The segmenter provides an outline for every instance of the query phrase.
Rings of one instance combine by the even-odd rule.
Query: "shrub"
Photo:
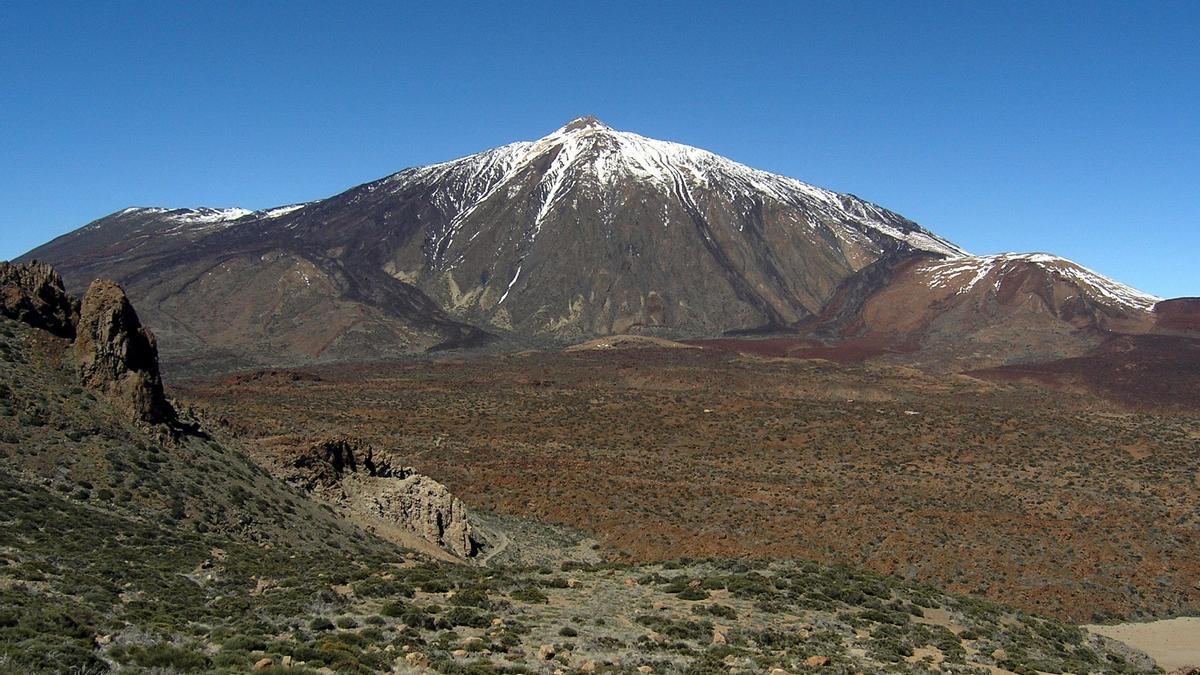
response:
[[[483,628],[490,625],[491,618],[471,608],[465,607],[452,607],[441,619],[452,626],[464,626],[476,628]]]
[[[538,589],[534,588],[523,588],[510,593],[510,597],[515,600],[529,604],[544,604],[548,603],[548,597]]]
[[[482,608],[488,608],[490,605],[486,590],[478,588],[471,588],[458,591],[450,600],[450,604],[458,606],[466,606]]]
[[[205,669],[209,667],[209,659],[202,654],[191,650],[164,643],[135,647],[129,650],[128,657],[134,664],[147,668],[160,668],[186,672]]]
[[[398,601],[388,601],[380,608],[380,613],[384,616],[396,618],[403,616],[408,610],[408,605]]]

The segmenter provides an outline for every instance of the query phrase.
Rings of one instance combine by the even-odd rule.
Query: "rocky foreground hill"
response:
[[[451,672],[964,672],[1153,672],[1147,657],[1073,626],[890,577],[803,562],[678,562],[637,566],[553,561],[536,567],[495,568],[440,562],[376,536],[314,501],[304,485],[274,478],[235,448],[213,440],[189,413],[163,398],[154,357],[155,341],[114,285],[99,281],[80,304],[66,296],[56,275],[46,267],[0,267],[0,506],[0,672]],[[381,479],[396,471],[324,450],[297,468],[310,481],[342,480],[350,463]]]
[[[122,282],[154,330],[164,338],[167,365],[197,371],[239,367],[385,358],[451,347],[557,345],[624,333],[695,339],[767,333],[876,353],[915,354],[912,361],[955,370],[1082,356],[1116,332],[1140,334],[1194,325],[1195,309],[1178,303],[1156,314],[1156,299],[1060,258],[1042,255],[976,256],[897,214],[869,202],[748,167],[699,149],[619,131],[585,116],[536,141],[514,143],[441,164],[410,168],[322,200],[258,211],[240,209],[132,207],[99,219],[22,257],[52,262],[76,291],[99,275]]]

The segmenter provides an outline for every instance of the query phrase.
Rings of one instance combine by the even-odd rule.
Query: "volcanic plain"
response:
[[[594,536],[604,557],[626,563],[694,558],[800,559],[856,565],[1080,623],[1200,613],[1200,413],[1125,406],[1083,391],[955,375],[930,375],[904,367],[757,356],[722,348],[608,347],[600,340],[580,350],[442,356],[406,361],[247,372],[181,381],[170,392],[195,408],[210,429],[270,467],[332,434],[357,436],[384,453],[441,481],[474,509],[567,526]]]

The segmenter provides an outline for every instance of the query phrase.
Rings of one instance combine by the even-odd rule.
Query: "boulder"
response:
[[[165,422],[174,418],[174,412],[164,395],[159,371],[157,345],[154,335],[141,324],[123,289],[117,283],[107,280],[97,280],[91,284],[84,298],[79,314],[74,347],[79,372],[84,385],[106,395],[115,405],[139,420],[152,423]]]
[[[74,338],[79,309],[78,303],[66,293],[61,276],[50,266],[36,261],[25,265],[0,262],[0,314],[68,339]]]

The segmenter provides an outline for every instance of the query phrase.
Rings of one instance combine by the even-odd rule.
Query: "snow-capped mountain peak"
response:
[[[453,264],[454,256],[448,254],[463,239],[458,236],[465,222],[490,198],[516,193],[518,185],[534,183],[537,208],[531,210],[528,237],[535,240],[554,211],[582,194],[597,197],[604,212],[620,209],[622,190],[633,184],[651,190],[682,207],[696,219],[704,219],[714,203],[736,203],[740,209],[753,210],[767,207],[802,210],[806,215],[797,236],[813,236],[813,230],[832,230],[833,237],[854,246],[886,247],[889,240],[912,249],[950,257],[967,255],[966,251],[894,213],[860,199],[810,185],[798,180],[753,168],[699,148],[613,129],[593,116],[576,118],[548,135],[534,141],[514,143],[444,163],[405,170],[386,179],[393,192],[405,192],[415,184],[435,184],[435,199],[451,219],[435,247],[439,254],[433,265],[440,268]]]

